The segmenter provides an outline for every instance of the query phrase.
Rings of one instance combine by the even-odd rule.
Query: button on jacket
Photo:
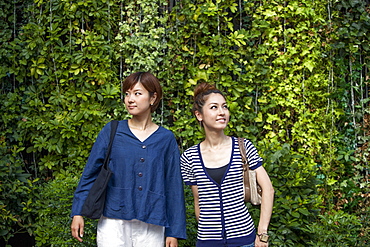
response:
[[[130,130],[126,119],[119,122],[112,148],[109,166],[113,174],[108,184],[105,208],[103,214],[106,217],[127,220],[137,219],[146,223],[164,226],[167,237],[186,238],[186,228],[185,211],[183,187],[180,169],[180,156],[177,143],[172,132],[161,126],[142,143]],[[110,132],[110,122],[100,132],[93,147],[74,196],[71,216],[80,214],[84,202],[102,166],[109,142]]]

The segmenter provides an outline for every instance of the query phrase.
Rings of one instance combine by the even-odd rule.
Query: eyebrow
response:
[[[207,105],[227,105],[227,102],[222,103],[220,104],[215,102],[211,102]]]

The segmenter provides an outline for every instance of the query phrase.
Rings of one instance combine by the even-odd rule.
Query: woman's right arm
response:
[[[72,236],[79,241],[82,242],[82,238],[84,233],[84,219],[80,214],[85,200],[93,184],[101,169],[105,156],[106,152],[106,148],[108,145],[110,131],[110,127],[108,130],[108,123],[100,132],[93,146],[89,156],[88,160],[81,177],[78,185],[75,191],[72,206],[72,210],[71,215],[72,219],[71,228]]]
[[[200,213],[199,202],[199,198],[198,189],[197,185],[192,185],[191,188],[193,195],[194,201],[194,205],[195,215],[198,222],[199,220]]]

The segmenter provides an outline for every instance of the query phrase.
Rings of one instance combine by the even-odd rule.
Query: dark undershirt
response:
[[[207,168],[206,166],[206,170],[210,177],[220,185],[228,166],[228,164],[218,168]]]

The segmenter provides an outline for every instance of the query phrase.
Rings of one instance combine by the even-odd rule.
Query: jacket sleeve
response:
[[[166,206],[168,223],[168,227],[166,227],[165,232],[166,237],[174,237],[180,239],[186,239],[186,215],[183,185],[180,168],[180,155],[178,147],[174,136],[168,144],[172,146],[169,153],[170,154],[166,160],[166,173],[165,177],[166,187]]]
[[[107,151],[109,139],[110,131],[110,122],[109,124],[105,125],[98,135],[98,136],[93,146],[81,177],[77,187],[75,191],[72,206],[71,217],[76,215],[80,215],[83,205],[91,188],[99,173],[102,165],[104,161],[105,155]]]

